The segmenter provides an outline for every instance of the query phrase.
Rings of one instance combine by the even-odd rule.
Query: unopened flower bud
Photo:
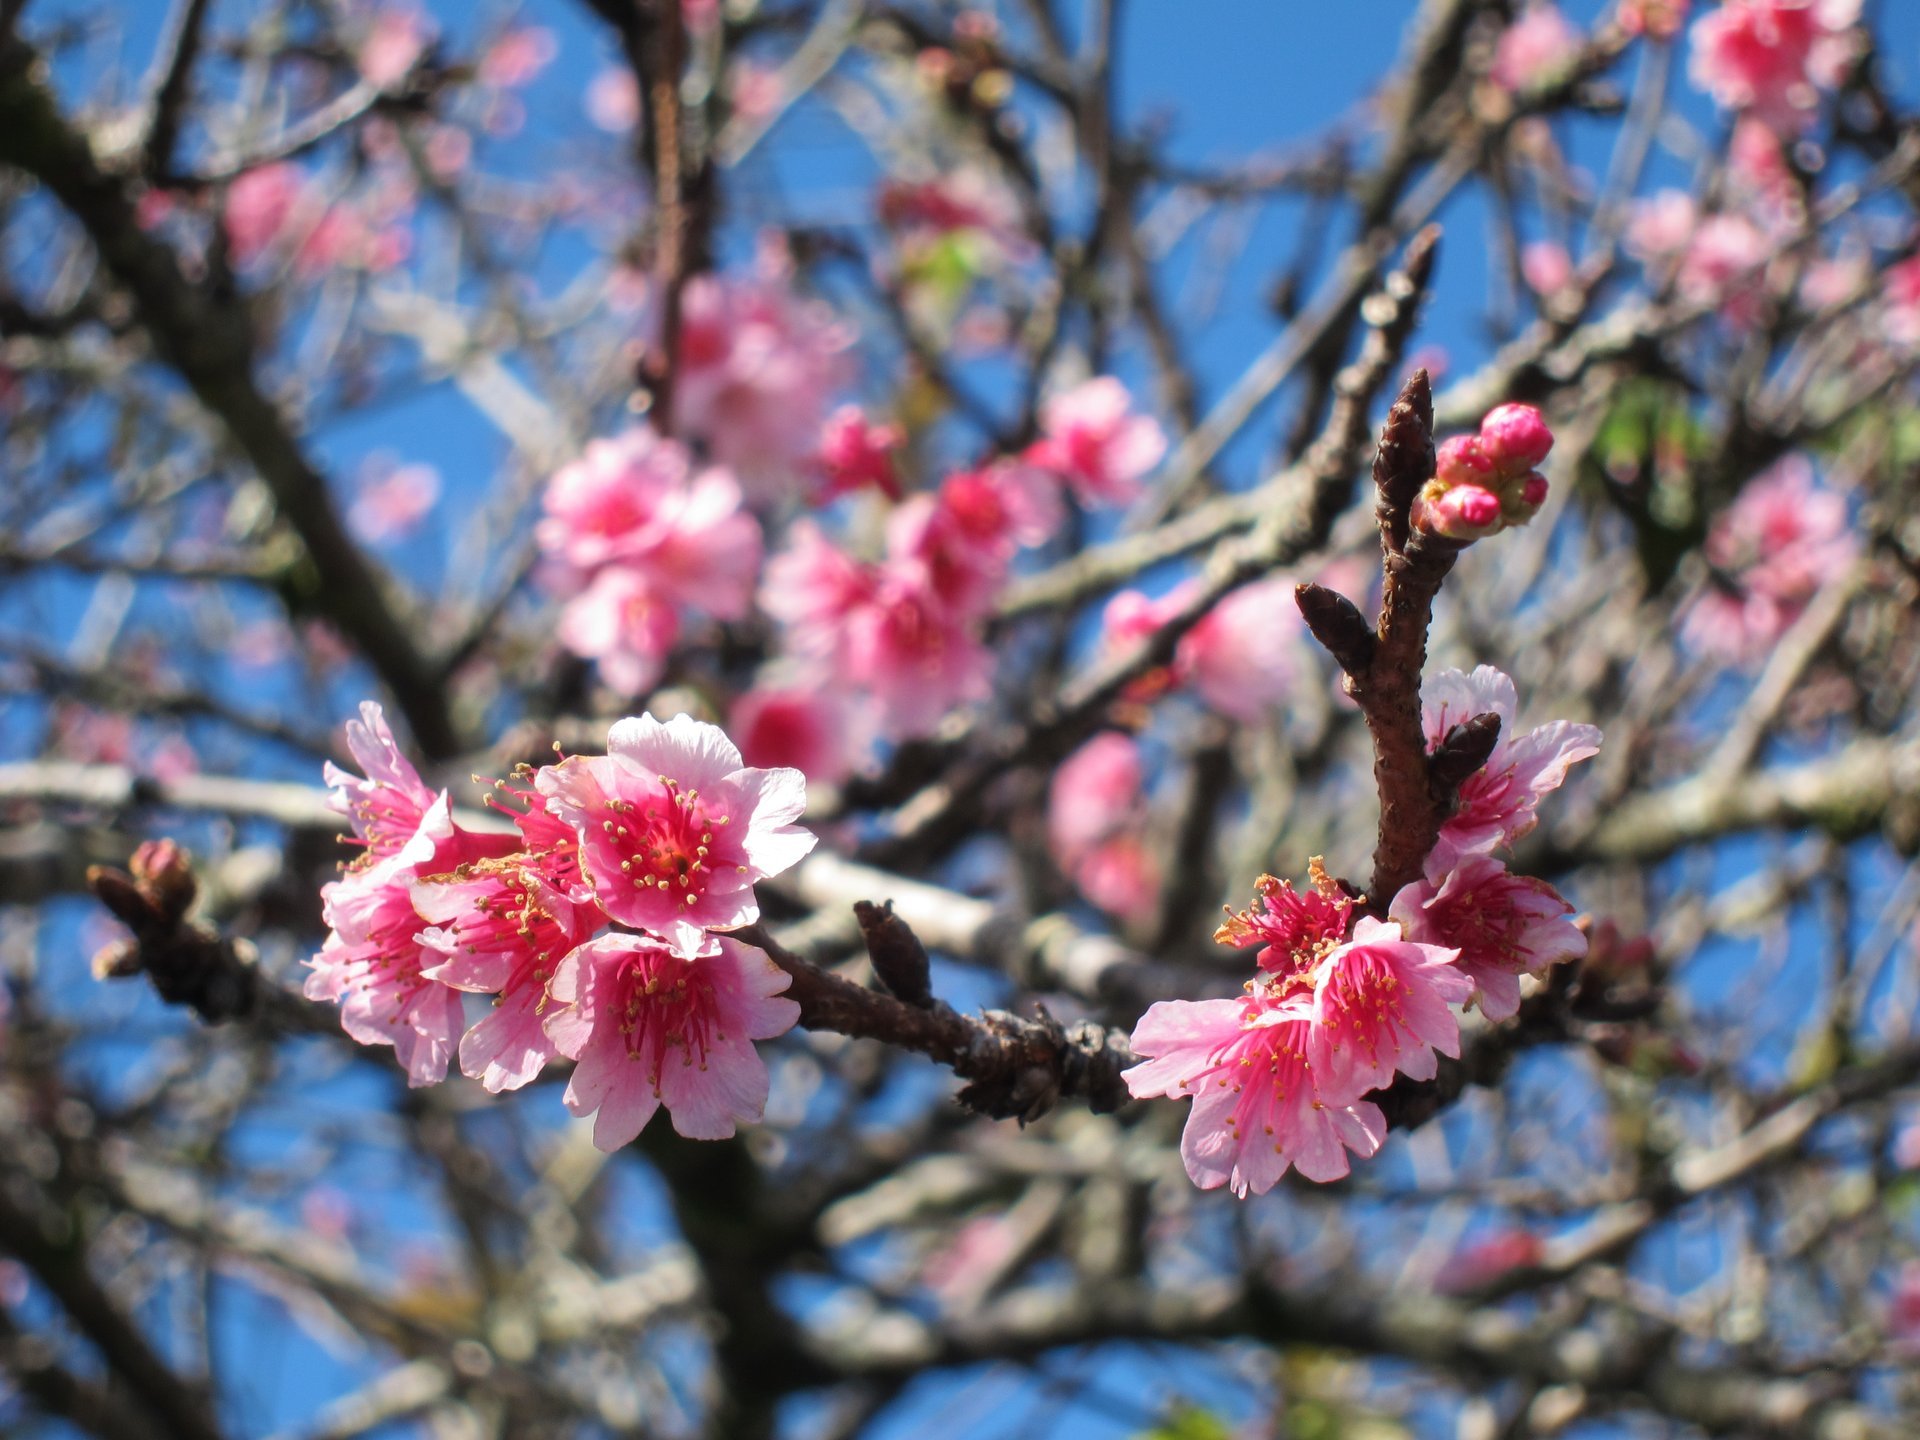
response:
[[[1437,479],[1428,484],[1415,500],[1411,517],[1414,528],[1459,541],[1473,541],[1496,533],[1503,525],[1502,505],[1499,495],[1477,484],[1459,484],[1449,487]]]
[[[1509,403],[1494,408],[1482,421],[1478,438],[1481,450],[1497,471],[1504,476],[1524,473],[1538,466],[1552,449],[1554,438],[1540,411],[1532,405]]]
[[[166,920],[182,919],[191,907],[197,891],[197,880],[193,872],[189,855],[171,839],[143,841],[129,861],[129,868],[139,890]]]
[[[1458,485],[1490,486],[1496,478],[1496,467],[1483,448],[1479,436],[1453,436],[1440,445],[1436,454],[1436,482],[1446,490]]]

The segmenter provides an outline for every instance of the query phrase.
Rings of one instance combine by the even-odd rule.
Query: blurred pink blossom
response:
[[[529,83],[558,55],[558,42],[552,31],[544,26],[530,25],[514,25],[500,34],[482,55],[477,72],[479,80],[484,84],[500,88],[517,88]]]
[[[633,129],[639,121],[640,109],[637,83],[631,70],[624,66],[609,66],[598,72],[588,86],[584,98],[584,106],[589,119],[597,128],[610,133],[622,133]]]
[[[1836,86],[1853,51],[1848,32],[1859,17],[1860,0],[1726,0],[1696,21],[1691,34],[1690,75],[1695,85],[1708,92],[1720,106],[1753,114],[1784,135],[1797,133],[1810,121],[1819,104],[1819,91]]]
[[[367,544],[380,544],[404,538],[413,532],[437,505],[442,491],[439,471],[427,463],[381,467],[363,481],[348,511],[348,525],[356,537]]]
[[[1138,497],[1143,477],[1156,467],[1166,452],[1167,440],[1157,420],[1132,412],[1132,400],[1121,380],[1098,376],[1052,398],[1041,409],[1042,437],[1025,452],[1029,462],[1060,476],[1086,506],[1123,505]]]
[[[1550,0],[1534,0],[1499,37],[1490,74],[1493,83],[1514,94],[1538,89],[1560,77],[1581,53],[1582,35]]]
[[[1564,288],[1573,279],[1574,269],[1572,259],[1565,246],[1552,241],[1538,241],[1526,245],[1522,250],[1520,260],[1522,274],[1528,286],[1538,294],[1550,295]]]
[[[409,4],[383,7],[375,13],[359,52],[358,67],[363,78],[374,86],[385,90],[402,79],[414,65],[433,37],[434,28],[431,19]]]
[[[754,497],[771,500],[788,494],[812,465],[830,397],[852,377],[847,351],[855,335],[825,304],[795,295],[776,261],[751,277],[696,276],[683,291],[679,359],[674,394],[675,421],[686,434],[704,440],[717,460],[731,467]]]

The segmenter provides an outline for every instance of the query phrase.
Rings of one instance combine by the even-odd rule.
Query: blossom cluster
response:
[[[781,710],[806,729],[897,741],[927,734],[955,706],[982,700],[990,693],[995,662],[984,631],[1018,552],[1048,542],[1064,519],[1063,488],[1091,506],[1128,500],[1164,451],[1165,439],[1154,420],[1134,413],[1123,385],[1105,376],[1063,393],[1042,409],[1042,434],[1026,451],[946,475],[934,488],[901,498],[886,515],[879,555],[865,556],[844,548],[815,517],[793,522],[782,549],[769,559],[758,605],[780,628],[780,652],[774,672],[786,696]],[[832,416],[821,455],[830,486],[844,490],[864,481],[883,493],[898,484],[890,453],[901,441],[897,432],[843,411]],[[857,715],[823,718],[821,710],[846,711],[850,698]],[[821,756],[823,768],[844,772],[845,762]],[[815,695],[812,713],[802,711],[797,696]]]
[[[1509,677],[1484,665],[1470,674],[1449,670],[1430,676],[1422,690],[1423,728],[1430,753],[1465,720],[1491,713],[1501,720],[1500,739],[1484,766],[1466,780],[1419,877],[1391,897],[1356,897],[1313,861],[1309,889],[1263,876],[1256,905],[1230,916],[1215,935],[1222,944],[1255,951],[1256,973],[1235,999],[1158,1002],[1143,1015],[1131,1038],[1134,1051],[1146,1059],[1125,1073],[1132,1095],[1193,1098],[1181,1145],[1187,1173],[1203,1189],[1228,1185],[1241,1196],[1270,1189],[1290,1168],[1321,1182],[1348,1174],[1351,1154],[1370,1158],[1385,1138],[1385,1116],[1366,1096],[1401,1075],[1421,1081],[1437,1074],[1437,1055],[1459,1055],[1458,1006],[1475,1005],[1490,1021],[1510,1018],[1520,1006],[1520,977],[1586,953],[1587,939],[1571,920],[1572,906],[1545,882],[1512,874],[1496,855],[1536,826],[1538,801],[1563,783],[1570,766],[1597,753],[1601,736],[1592,726],[1561,721],[1516,733],[1517,694]]]
[[[1764,656],[1799,616],[1817,591],[1842,573],[1858,554],[1859,540],[1849,523],[1846,499],[1818,483],[1810,460],[1793,453],[1747,484],[1709,532],[1704,550],[1711,569],[1708,580],[1688,603],[1680,619],[1682,635],[1695,649],[1744,664]]]
[[[392,1045],[413,1086],[440,1082],[453,1058],[492,1093],[523,1087],[558,1055],[575,1061],[564,1102],[574,1115],[595,1114],[594,1142],[607,1151],[629,1143],[663,1104],[678,1132],[691,1138],[723,1138],[764,1111],[769,1075],[752,1042],[784,1034],[799,1017],[783,969],[722,933],[758,919],[754,883],[798,863],[815,841],[796,821],[805,806],[805,779],[795,770],[749,768],[720,728],[679,715],[663,723],[650,715],[620,720],[611,729],[607,754],[519,770],[496,807],[513,820],[511,833],[479,832],[457,823],[446,791],[432,791],[400,751],[377,705],[368,702],[346,735],[365,777],[327,767],[334,805],[350,822],[362,854],[321,892],[328,938],[309,964],[306,995],[339,1004],[345,1032],[365,1045]],[[467,1026],[467,994],[494,996],[489,1014]]]
[[[1451,437],[1438,448],[1435,474],[1412,503],[1413,526],[1460,542],[1481,539],[1530,520],[1548,495],[1548,481],[1536,469],[1553,447],[1553,437],[1538,408],[1514,402],[1496,407],[1485,416],[1477,434]]]

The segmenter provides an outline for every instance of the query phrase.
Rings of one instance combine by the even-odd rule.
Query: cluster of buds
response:
[[[1548,481],[1536,468],[1551,450],[1554,439],[1540,412],[1531,405],[1511,403],[1494,408],[1483,420],[1478,434],[1452,437],[1438,448],[1435,475],[1420,491],[1411,509],[1415,529],[1467,544],[1529,521],[1547,497]]]

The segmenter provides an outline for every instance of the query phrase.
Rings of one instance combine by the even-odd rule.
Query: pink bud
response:
[[[1495,478],[1495,465],[1484,449],[1480,436],[1453,436],[1439,446],[1436,458],[1436,479],[1441,486],[1448,489],[1461,484],[1486,485]]]
[[[1495,533],[1501,526],[1503,517],[1500,499],[1494,492],[1475,484],[1461,484],[1448,489],[1438,480],[1428,485],[1416,499],[1411,516],[1415,528],[1459,541],[1472,541]]]
[[[1531,510],[1536,510],[1545,500],[1549,492],[1549,484],[1545,477],[1536,472],[1528,476],[1521,492],[1523,503]]]
[[[1539,410],[1531,405],[1509,403],[1496,407],[1482,420],[1479,438],[1482,448],[1495,468],[1503,474],[1521,473],[1536,467],[1552,449],[1554,438]]]

